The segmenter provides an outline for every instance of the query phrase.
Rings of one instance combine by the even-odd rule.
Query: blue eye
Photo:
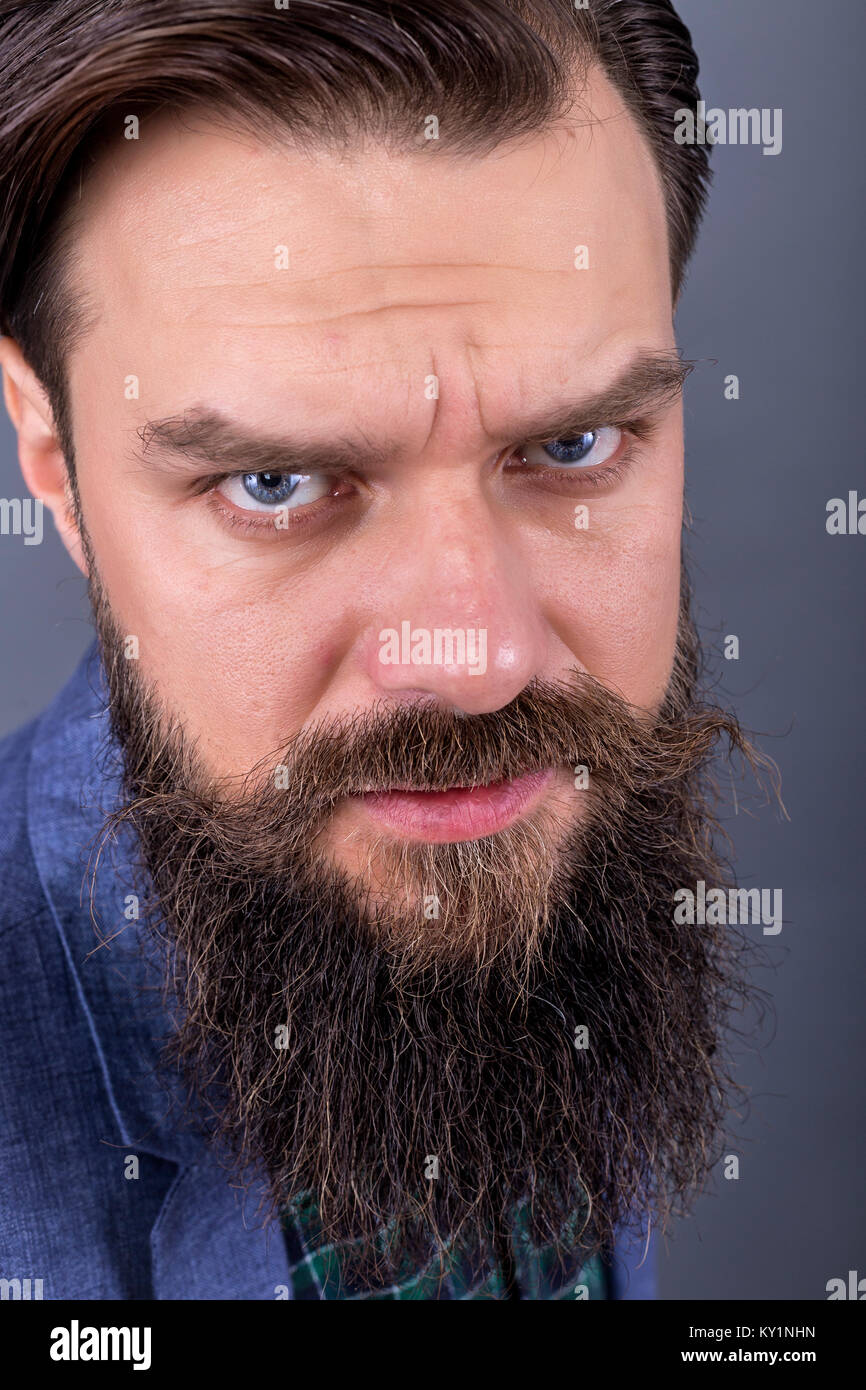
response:
[[[255,501],[276,506],[286,502],[302,480],[302,476],[278,472],[260,472],[242,475],[242,481],[245,492]]]
[[[555,466],[564,470],[571,468],[575,470],[597,468],[612,458],[619,448],[623,438],[623,431],[617,427],[604,427],[570,438],[555,439],[546,443],[527,446],[521,453],[523,463],[533,469],[541,470]]]
[[[555,440],[542,447],[555,462],[562,464],[572,464],[581,462],[590,454],[599,437],[598,431],[591,431],[573,439]]]
[[[328,495],[334,485],[334,479],[327,474],[303,475],[280,471],[263,471],[255,473],[235,474],[225,478],[216,490],[242,512],[270,513],[277,519],[289,510],[298,510]]]

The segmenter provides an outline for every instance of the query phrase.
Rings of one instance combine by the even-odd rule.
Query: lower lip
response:
[[[369,793],[360,798],[372,817],[407,839],[440,842],[476,839],[493,834],[506,827],[530,809],[555,775],[551,768],[510,781],[473,788],[455,788],[442,792],[405,792]]]

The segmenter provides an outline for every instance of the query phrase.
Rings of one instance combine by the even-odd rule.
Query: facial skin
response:
[[[675,353],[664,202],[651,155],[611,84],[594,72],[574,117],[528,143],[461,161],[423,141],[417,155],[390,155],[378,147],[339,156],[268,146],[198,115],[145,121],[140,142],[116,141],[84,186],[77,275],[97,303],[100,316],[68,363],[81,506],[102,583],[121,631],[139,637],[140,672],[179,718],[213,774],[240,778],[298,732],[379,703],[428,702],[470,714],[501,710],[533,679],[561,680],[578,667],[641,708],[657,707],[670,675],[678,615],[683,446],[680,404],[670,396],[621,419],[586,417],[583,430],[606,429],[596,459],[632,417],[652,419],[651,434],[635,441],[627,431],[609,464],[631,455],[619,478],[593,484],[604,465],[563,478],[538,443],[536,428],[610,388],[640,354]],[[344,477],[303,484],[296,495],[319,500],[293,511],[278,530],[237,482],[219,494],[192,491],[220,468],[142,446],[140,428],[199,408],[217,412],[245,432],[321,445],[377,446],[382,456]],[[12,343],[2,341],[8,401],[20,425],[22,465],[79,555],[64,516],[62,461],[54,455],[45,400]],[[473,675],[467,666],[382,664],[380,633],[406,622],[414,629],[487,630],[487,670]],[[361,797],[340,807],[328,832],[334,859],[348,868],[359,862],[382,826]],[[563,817],[575,814],[571,771],[558,768],[522,810],[545,801]],[[588,529],[574,526],[579,503],[589,508]],[[574,268],[579,245],[589,249],[589,269]],[[138,399],[125,398],[128,377],[138,378]],[[280,246],[288,247],[288,268],[274,268]],[[438,399],[428,399],[431,374],[438,378]]]

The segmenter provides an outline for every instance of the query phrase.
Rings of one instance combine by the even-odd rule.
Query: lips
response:
[[[431,842],[470,840],[493,834],[503,829],[531,809],[554,776],[554,769],[550,768],[507,781],[469,788],[457,787],[438,792],[399,790],[364,794],[360,799],[370,816],[403,838]]]

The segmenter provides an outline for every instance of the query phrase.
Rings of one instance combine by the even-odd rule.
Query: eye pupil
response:
[[[598,431],[591,431],[570,439],[554,440],[544,446],[545,452],[554,460],[561,463],[572,463],[579,462],[591,452],[598,439]]]
[[[260,502],[285,502],[295,490],[300,480],[299,476],[281,472],[268,470],[260,472],[243,475],[243,486],[248,495]]]

